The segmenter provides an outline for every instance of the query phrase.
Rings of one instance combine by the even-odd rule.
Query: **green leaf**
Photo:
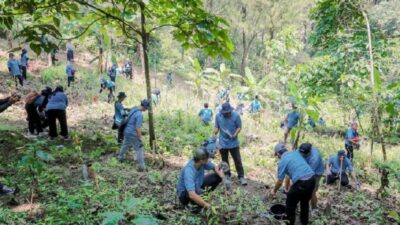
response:
[[[46,161],[50,161],[54,160],[54,157],[50,154],[44,151],[40,150],[36,152],[36,156],[42,160],[48,162]]]
[[[114,54],[111,58],[112,63],[117,63],[117,59],[115,55]]]
[[[30,48],[34,51],[36,55],[40,55],[42,50],[40,45],[36,44],[32,42],[31,44],[30,42]]]
[[[381,91],[382,86],[382,82],[380,76],[380,72],[376,67],[374,70],[374,89],[379,92]]]
[[[120,212],[108,212],[101,214],[105,217],[102,222],[102,225],[118,225],[120,220],[124,219],[124,213]]]
[[[132,222],[136,225],[158,225],[157,220],[155,218],[147,216],[141,215],[140,215]]]
[[[100,31],[102,34],[103,40],[106,47],[106,48],[110,49],[111,45],[111,40],[106,29],[103,26],[100,30]]]

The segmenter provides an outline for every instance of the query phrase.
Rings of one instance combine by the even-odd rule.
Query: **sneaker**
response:
[[[246,186],[248,184],[246,179],[244,177],[240,177],[242,178],[239,178],[240,183],[242,186]]]
[[[2,186],[4,187],[0,190],[0,194],[3,195],[10,195],[14,194],[15,190],[14,192],[14,189],[12,189],[6,186]]]

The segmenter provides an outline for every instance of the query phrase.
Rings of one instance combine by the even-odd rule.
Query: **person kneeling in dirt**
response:
[[[14,94],[11,95],[11,96],[4,99],[0,99],[0,113],[3,112],[9,107],[19,101],[21,97],[18,95],[14,93]]]
[[[210,156],[208,151],[204,148],[199,148],[194,154],[193,159],[189,161],[180,173],[177,185],[177,195],[182,205],[186,206],[190,203],[194,204],[207,209],[212,206],[204,200],[201,196],[205,191],[213,191],[221,182],[224,177],[224,174],[220,168],[208,160]],[[205,170],[214,170],[215,173],[212,173],[205,175]]]
[[[114,107],[115,111],[114,118],[114,123],[112,129],[116,129],[120,127],[121,123],[128,114],[122,103],[125,99],[127,97],[125,93],[126,92],[120,92],[117,97],[117,101],[115,101]],[[122,143],[123,139],[123,132],[120,132],[120,129],[118,129],[118,143]]]
[[[325,167],[324,162],[317,148],[312,145],[309,143],[304,143],[299,146],[299,151],[311,168],[314,172],[315,174],[316,184],[313,193],[312,192],[311,205],[312,211],[317,209],[317,203],[318,199],[316,194],[318,190],[321,178],[325,171]]]
[[[200,119],[203,123],[205,125],[209,125],[209,124],[213,117],[213,113],[211,109],[209,109],[209,107],[208,103],[205,103],[204,106],[204,108],[200,110],[199,114],[198,115]]]
[[[121,162],[125,160],[125,155],[128,150],[133,147],[136,153],[136,159],[138,163],[138,171],[145,171],[146,169],[144,159],[144,150],[142,140],[142,132],[143,114],[146,110],[150,109],[151,104],[147,99],[143,99],[141,103],[140,107],[133,107],[130,112],[126,119],[122,122],[119,129],[122,131],[124,136],[122,145],[117,157]]]
[[[103,90],[108,89],[109,93],[108,96],[108,103],[111,103],[113,101],[114,97],[113,92],[114,94],[115,88],[115,83],[113,81],[109,80],[101,79],[100,89],[99,93],[102,93]]]
[[[307,163],[301,154],[297,151],[289,152],[283,143],[278,143],[274,148],[275,156],[280,159],[278,163],[278,179],[271,193],[274,197],[281,186],[286,176],[290,178],[293,184],[287,194],[286,205],[286,213],[291,225],[295,225],[296,215],[296,209],[299,202],[300,202],[300,219],[302,224],[308,224],[309,218],[309,202],[312,196],[312,194],[315,188],[315,174],[312,169]]]
[[[350,172],[352,177],[355,182],[356,186],[358,185],[356,179],[355,175],[353,171],[352,163],[349,158],[346,157],[346,152],[343,150],[339,150],[337,154],[330,157],[328,162],[326,166],[327,176],[327,184],[332,184],[338,179],[339,179],[342,186],[346,186],[349,187],[349,181],[348,176],[346,172]]]

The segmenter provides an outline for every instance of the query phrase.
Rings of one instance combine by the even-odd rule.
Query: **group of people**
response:
[[[7,63],[8,70],[11,76],[14,78],[15,82],[15,86],[18,87],[18,83],[21,86],[25,85],[24,84],[24,80],[28,79],[27,78],[27,70],[29,58],[27,55],[27,51],[24,47],[22,50],[21,56],[19,61],[16,59],[14,53],[9,53],[9,59]]]
[[[52,88],[48,87],[42,90],[40,94],[38,92],[34,91],[28,94],[25,99],[25,108],[27,115],[28,126],[29,132],[30,137],[39,136],[43,136],[45,128],[49,127],[49,131],[48,134],[51,140],[55,139],[58,135],[57,128],[57,121],[59,122],[61,131],[60,130],[60,134],[65,140],[69,140],[67,121],[67,116],[66,111],[68,104],[68,98],[65,94],[62,86],[58,86],[53,90]]]

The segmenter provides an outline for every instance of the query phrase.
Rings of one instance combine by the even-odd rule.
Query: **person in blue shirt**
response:
[[[68,61],[66,68],[67,79],[68,83],[68,87],[70,87],[71,82],[74,82],[75,80],[75,75],[76,71],[73,65],[73,61]]]
[[[349,181],[348,177],[347,172],[350,172],[352,177],[356,184],[357,186],[358,184],[355,175],[353,171],[352,163],[349,158],[346,157],[346,152],[343,150],[339,150],[337,154],[330,157],[328,162],[326,166],[327,176],[327,184],[333,184],[336,180],[340,179],[341,185],[344,186],[349,186]]]
[[[25,48],[23,49],[22,50],[20,64],[22,75],[22,77],[25,81],[27,78],[27,67],[29,58],[28,58],[27,54],[27,50]]]
[[[146,170],[144,159],[144,152],[142,140],[142,134],[143,114],[146,110],[150,109],[150,101],[146,99],[143,99],[139,107],[133,107],[130,111],[127,117],[127,121],[123,130],[123,142],[117,157],[121,162],[125,160],[125,155],[128,150],[133,147],[136,153],[136,158],[138,165],[137,169],[142,172]],[[123,124],[119,125],[122,126]]]
[[[317,204],[318,200],[316,194],[318,190],[321,178],[325,171],[325,165],[323,160],[317,148],[312,145],[309,143],[304,143],[299,146],[299,151],[313,171],[314,171],[315,175],[316,184],[314,190],[312,194],[311,202],[311,206],[312,210],[318,209],[317,208]]]
[[[108,76],[111,78],[109,79],[115,83],[116,82],[117,70],[117,65],[116,63],[112,63],[112,65],[108,72]]]
[[[289,152],[284,143],[279,143],[274,147],[275,156],[279,158],[278,166],[277,181],[274,188],[272,189],[271,193],[274,197],[281,186],[286,176],[290,178],[293,184],[287,194],[286,205],[286,212],[290,225],[294,225],[296,217],[296,209],[299,202],[300,202],[300,219],[302,224],[308,224],[309,218],[309,203],[316,185],[315,174],[302,155],[297,151]]]
[[[177,196],[180,202],[185,206],[191,203],[195,204],[203,208],[209,209],[212,206],[204,200],[201,195],[206,191],[213,191],[221,182],[224,177],[224,174],[219,167],[210,162],[209,161],[209,155],[208,151],[204,148],[200,148],[195,152],[192,160],[190,160],[182,170],[179,176],[177,184]],[[205,175],[205,170],[212,170],[215,172]]]
[[[170,87],[171,86],[173,85],[172,81],[173,82],[172,72],[169,72],[167,75],[167,83]]]
[[[206,125],[208,125],[210,121],[211,121],[213,117],[213,113],[211,109],[209,109],[209,107],[208,103],[205,103],[204,106],[203,110],[202,108],[198,115],[201,121]]]
[[[115,101],[114,107],[115,111],[114,118],[114,122],[113,129],[117,129],[121,124],[121,123],[123,120],[127,115],[127,111],[124,107],[122,103],[125,99],[127,97],[125,93],[126,92],[120,92],[117,97],[117,101]],[[118,128],[118,143],[122,143],[123,139],[123,134]]]
[[[129,59],[127,59],[123,69],[123,71],[127,78],[131,79],[132,81],[133,77],[133,69],[132,62],[129,61]]]
[[[253,113],[259,113],[261,110],[261,104],[259,100],[259,96],[257,94],[254,99],[251,103],[250,108],[250,112]]]
[[[161,95],[160,95],[161,93],[159,89],[154,89],[156,90],[153,90],[151,94],[152,100],[153,105],[156,106],[159,104],[160,99]]]
[[[223,162],[226,162],[229,166],[229,155],[230,153],[234,161],[239,180],[242,185],[247,185],[247,181],[244,177],[244,171],[241,158],[239,146],[239,141],[238,136],[242,128],[242,124],[240,116],[237,112],[234,112],[229,102],[223,103],[220,112],[216,115],[215,122],[214,135],[217,135],[219,132],[219,141],[221,148],[220,152],[221,156]],[[227,175],[229,178],[231,175],[230,170],[228,170]]]
[[[287,114],[284,120],[285,125],[284,126],[284,143],[287,143],[287,139],[289,135],[292,128],[297,126],[299,122],[300,117],[300,113],[296,111],[297,109],[296,105],[293,103],[290,104],[291,108],[291,112]]]
[[[58,120],[61,128],[61,132],[60,133],[63,137],[65,141],[69,140],[68,133],[66,110],[68,105],[68,99],[66,95],[64,94],[64,90],[62,86],[58,86],[54,91],[49,97],[46,109],[49,125],[49,135],[51,140],[55,139],[58,135],[57,130],[57,120]]]
[[[320,117],[319,120],[319,124],[321,127],[325,127],[326,125],[326,121],[322,118],[324,117]]]
[[[109,80],[102,79],[101,81],[100,88],[101,86],[100,91],[101,94],[104,89],[108,89],[109,91],[108,97],[108,101],[106,102],[110,103],[114,100],[114,96],[113,94],[115,90],[115,83],[113,81]]]
[[[354,153],[354,149],[358,149],[360,145],[359,143],[360,139],[358,131],[357,133],[358,126],[356,122],[352,122],[351,125],[351,126],[347,131],[345,137],[345,148],[347,152],[347,157],[352,161],[353,161]]]
[[[13,77],[14,78],[16,87],[18,86],[18,81],[21,86],[23,86],[23,80],[20,69],[18,60],[16,60],[14,54],[12,53],[9,54],[9,59],[7,63],[7,66],[10,73]]]

